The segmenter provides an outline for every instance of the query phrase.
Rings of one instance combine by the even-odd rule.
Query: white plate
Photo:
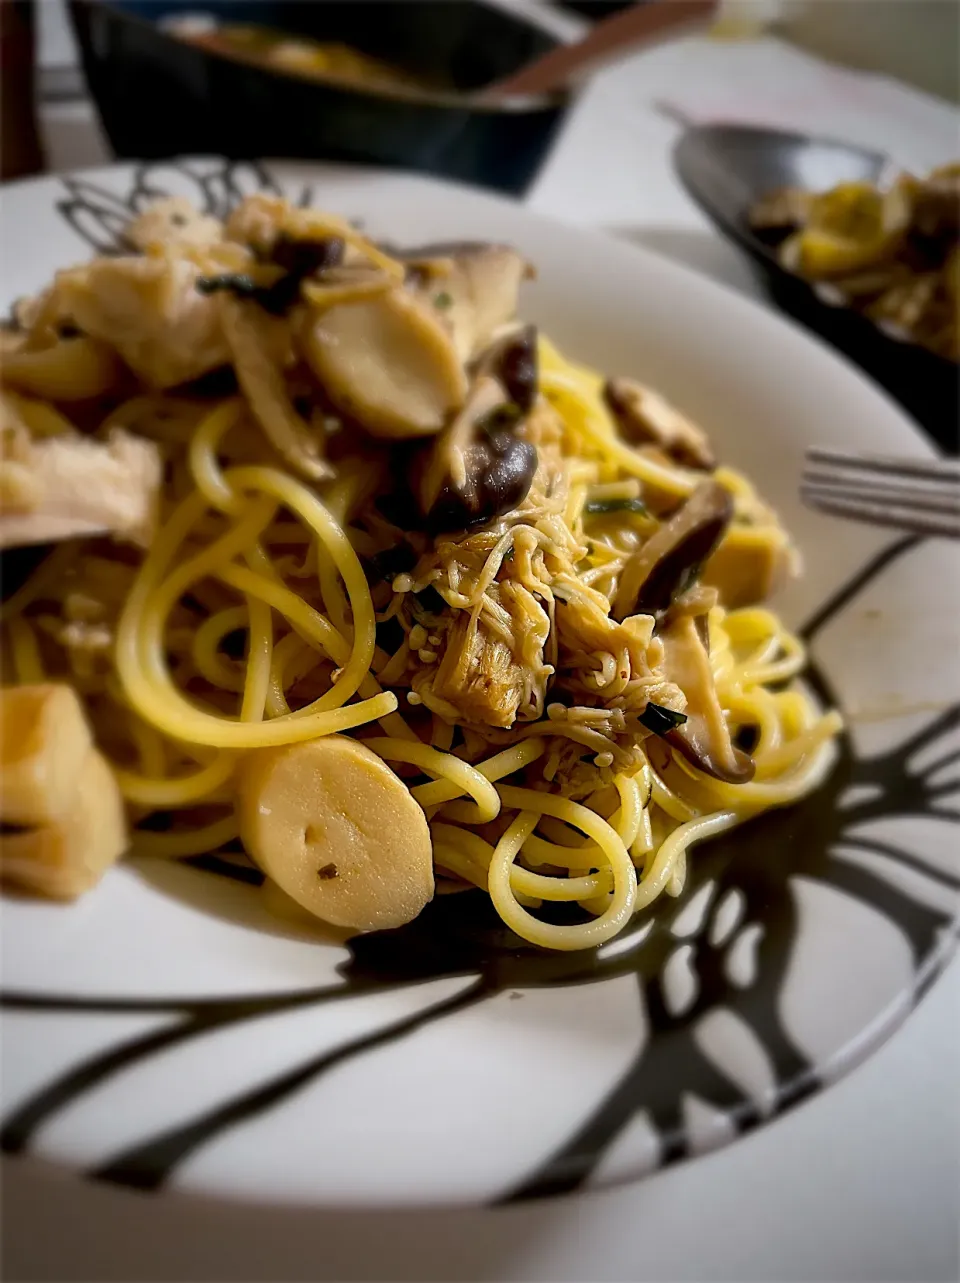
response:
[[[674,264],[466,189],[417,178],[329,168],[194,160],[20,184],[4,192],[4,292],[9,298],[38,289],[56,269],[111,245],[128,214],[159,193],[185,193],[219,214],[239,196],[268,183],[363,221],[369,233],[403,243],[455,237],[512,241],[539,266],[522,306],[566,351],[590,363],[651,382],[708,429],[722,457],[755,478],[798,538],[808,571],[777,605],[811,642],[816,679],[850,719],[840,764],[819,794],[698,851],[681,901],[661,900],[624,935],[592,955],[550,955],[517,947],[491,920],[481,896],[443,896],[409,928],[337,947],[266,914],[254,887],[194,868],[144,862],[117,867],[96,891],[71,908],[9,900],[3,904],[3,1145],[138,1188],[178,1188],[267,1201],[357,1206],[501,1201],[633,1179],[663,1163],[720,1145],[832,1082],[898,1026],[950,954],[958,909],[955,828],[958,689],[955,550],[941,543],[906,541],[803,511],[795,496],[802,450],[813,442],[893,453],[929,453],[897,409],[833,354],[761,308]]]

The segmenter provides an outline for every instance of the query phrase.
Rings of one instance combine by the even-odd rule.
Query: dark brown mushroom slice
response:
[[[655,391],[634,380],[623,378],[610,378],[604,385],[603,396],[623,438],[633,445],[655,445],[678,464],[700,471],[714,471],[717,462],[706,434]]]
[[[286,272],[294,275],[300,280],[341,265],[344,261],[346,245],[342,238],[333,236],[320,238],[297,238],[281,233],[275,242],[269,256],[271,261]]]
[[[460,414],[423,454],[416,470],[414,487],[426,529],[433,534],[464,530],[493,519],[517,507],[528,493],[539,462],[535,447],[515,435],[512,424],[504,425],[497,415],[505,407],[503,390],[498,380],[486,375],[475,383]]]
[[[664,647],[663,671],[666,678],[682,689],[687,701],[685,723],[666,731],[663,737],[666,743],[697,769],[714,778],[730,784],[745,783],[754,777],[755,765],[751,757],[734,745],[716,690],[707,647],[694,616],[682,616],[660,634]]]
[[[733,495],[717,482],[709,481],[701,484],[679,510],[666,522],[633,554],[624,567],[613,607],[614,618],[621,620],[632,614],[660,615],[669,608],[675,596],[691,586],[701,566],[719,544],[733,516]]]
[[[708,752],[704,752],[685,727],[670,730],[664,738],[666,743],[680,754],[695,768],[716,779],[729,784],[748,783],[755,775],[755,764],[752,758],[741,749],[731,744],[730,755],[727,764]]]
[[[494,342],[481,354],[476,364],[476,374],[481,375],[488,374],[499,380],[510,400],[525,414],[531,411],[538,395],[539,379],[537,332],[535,325],[526,325],[511,331]]]

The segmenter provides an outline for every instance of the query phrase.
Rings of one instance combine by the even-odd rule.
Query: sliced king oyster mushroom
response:
[[[321,312],[306,329],[302,340],[305,357],[338,409],[354,419],[373,436],[392,440],[435,435],[463,404],[468,387],[464,367],[437,312],[407,288],[399,287],[372,297],[336,305]]]
[[[753,777],[756,765],[748,755],[734,746],[716,690],[706,642],[696,618],[686,615],[673,621],[660,635],[664,648],[663,670],[665,677],[683,691],[687,701],[685,723],[666,731],[664,740],[697,769],[728,784],[745,783]]]
[[[465,363],[475,359],[490,343],[496,331],[516,316],[520,283],[532,273],[530,267],[516,250],[502,245],[464,242],[432,245],[402,252],[399,256],[409,265],[411,286],[436,310],[449,330],[461,361]]]

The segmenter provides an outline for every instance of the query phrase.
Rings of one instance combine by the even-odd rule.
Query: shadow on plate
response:
[[[151,890],[210,916],[250,930],[310,944],[343,946],[349,933],[325,923],[307,913],[273,884],[259,885],[195,867],[182,861],[141,856],[129,860],[128,865]],[[244,868],[243,873],[254,871]]]

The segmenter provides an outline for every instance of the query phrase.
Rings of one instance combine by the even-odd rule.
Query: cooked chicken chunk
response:
[[[110,344],[145,382],[160,390],[191,380],[228,362],[230,354],[222,335],[216,300],[197,291],[195,282],[204,273],[194,261],[169,255],[94,259],[90,264],[58,274],[57,289],[63,304],[83,331]]]
[[[108,532],[146,547],[153,533],[162,474],[160,456],[155,444],[128,435],[118,428],[105,443],[73,434],[35,440],[19,430],[5,432],[0,460],[0,548],[39,543]]]
[[[515,661],[512,648],[465,612],[457,611],[454,623],[444,635],[442,655],[439,662],[422,668],[414,677],[413,688],[426,707],[451,721],[461,721],[499,727],[510,727],[516,719],[524,688],[525,669]]]
[[[281,198],[264,194],[257,194],[244,199],[231,214],[226,223],[224,233],[227,240],[251,247],[259,257],[272,258],[279,241],[320,241],[328,239],[339,231],[342,225],[341,221],[319,210],[293,205]],[[346,261],[360,261],[364,255],[353,248],[346,256]]]
[[[205,246],[221,240],[223,236],[223,226],[218,219],[202,214],[185,197],[171,197],[154,203],[128,225],[125,234],[126,239],[139,250],[146,251],[154,246],[163,245]]]

